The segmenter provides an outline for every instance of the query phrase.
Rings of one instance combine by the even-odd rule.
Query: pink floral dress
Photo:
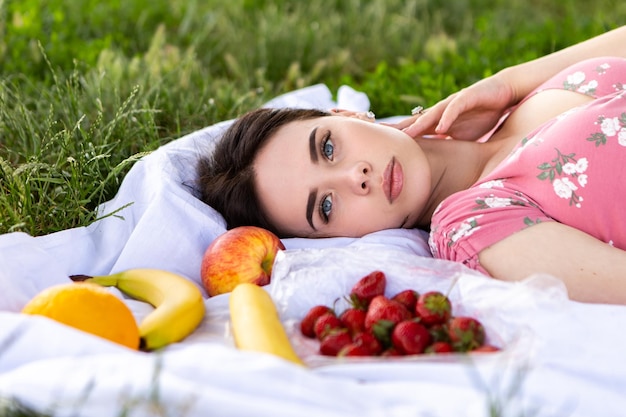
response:
[[[435,257],[461,262],[474,269],[487,273],[479,264],[478,255],[482,250],[516,232],[541,222],[556,221],[581,230],[608,244],[626,250],[626,59],[608,57],[583,61],[563,71],[532,92],[526,99],[546,89],[566,89],[590,95],[596,99],[565,112],[535,129],[516,146],[510,155],[489,174],[468,189],[451,195],[440,204],[433,215],[429,243],[432,252]]]

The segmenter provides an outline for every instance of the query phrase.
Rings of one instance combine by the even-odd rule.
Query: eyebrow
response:
[[[317,149],[315,141],[316,137],[317,127],[315,127],[311,132],[309,136],[309,150],[311,162],[316,164],[318,162]]]
[[[315,226],[314,226],[312,217],[313,213],[314,206],[317,199],[317,189],[313,189],[309,194],[307,202],[306,211],[306,217],[307,221],[313,230],[316,230]]]
[[[313,223],[313,213],[315,202],[317,199],[317,189],[312,189],[309,194],[306,207],[306,218],[308,223],[313,230],[317,230],[316,229]],[[310,158],[312,163],[317,164],[318,160],[316,142],[316,133],[318,128],[316,126],[311,132],[309,136],[309,148]]]

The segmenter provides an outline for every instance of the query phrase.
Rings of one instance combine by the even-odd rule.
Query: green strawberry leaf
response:
[[[384,348],[388,348],[392,345],[391,340],[391,333],[393,329],[395,322],[388,320],[378,320],[372,327],[372,332],[376,338],[380,341]]]

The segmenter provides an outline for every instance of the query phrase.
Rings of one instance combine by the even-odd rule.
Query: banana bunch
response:
[[[145,350],[154,350],[183,339],[194,331],[201,322],[205,314],[205,306],[201,292],[192,282],[180,275],[163,270],[137,268],[109,275],[101,276],[75,275],[69,277],[74,281],[84,281],[106,286],[113,286],[132,298],[151,304],[156,309],[145,317],[139,325],[140,341],[140,349]]]

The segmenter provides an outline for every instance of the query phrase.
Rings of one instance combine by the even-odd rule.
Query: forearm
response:
[[[605,56],[617,56],[626,58],[626,25],[616,29],[534,60],[507,68],[499,72],[494,76],[499,77],[511,87],[514,93],[512,105],[518,102],[528,95],[531,91],[562,70],[575,63],[591,58]]]
[[[581,231],[556,222],[545,222],[527,228],[507,237],[481,252],[478,257],[481,264],[494,278],[510,281],[520,280],[536,273],[546,273],[562,280],[567,288],[569,297],[577,301],[595,303],[626,304],[626,252],[600,241]]]

